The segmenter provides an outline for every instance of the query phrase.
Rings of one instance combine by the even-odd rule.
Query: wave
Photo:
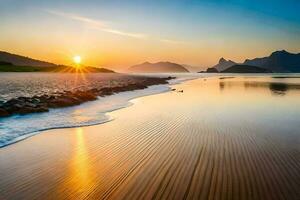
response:
[[[108,114],[113,111],[127,107],[133,104],[131,100],[136,98],[161,93],[171,91],[170,85],[176,84],[196,78],[196,76],[186,76],[184,77],[179,77],[173,80],[171,80],[169,85],[154,85],[142,90],[124,92],[104,97],[99,97],[98,100],[89,102],[76,106],[58,109],[50,109],[50,111],[45,113],[36,113],[25,115],[16,115],[9,117],[0,119],[0,148],[20,141],[46,130],[64,128],[70,128],[95,125],[105,123],[113,120],[113,118]]]

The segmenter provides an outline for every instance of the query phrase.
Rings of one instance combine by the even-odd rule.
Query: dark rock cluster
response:
[[[9,100],[5,102],[0,102],[0,117],[9,116],[15,114],[22,114],[42,112],[47,112],[51,108],[67,107],[69,106],[78,105],[84,102],[96,100],[98,96],[105,96],[120,92],[129,91],[148,88],[148,86],[160,84],[166,84],[168,80],[172,79],[172,77],[162,78],[153,78],[148,77],[133,83],[128,83],[127,85],[108,87],[101,88],[99,89],[95,88],[84,91],[79,90],[75,91],[67,91],[53,95],[45,95],[29,97],[20,97]]]

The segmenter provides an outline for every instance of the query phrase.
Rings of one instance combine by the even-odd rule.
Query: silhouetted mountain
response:
[[[223,73],[272,73],[272,71],[270,71],[270,70],[259,67],[246,65],[236,65],[232,66],[220,72]]]
[[[181,65],[185,68],[190,72],[198,72],[200,70],[204,68],[201,67],[193,66],[185,64],[179,64]]]
[[[105,68],[101,68],[89,66],[85,66],[83,69],[83,72],[94,73],[116,73],[115,71]],[[75,67],[70,67],[73,68]]]
[[[177,72],[181,73],[182,72],[189,72],[186,68],[181,65],[175,63],[167,62],[162,62],[152,63],[146,62],[141,64],[135,65],[129,68],[129,71],[133,72],[142,73],[158,73]]]
[[[8,53],[9,52],[0,51],[0,61],[3,62],[7,62],[17,66],[26,66],[43,67],[50,67],[57,66],[57,65],[52,63],[38,60],[27,57],[14,54]]]
[[[221,59],[220,57],[219,63],[214,66],[209,68],[208,67],[206,71],[201,71],[198,73],[217,73],[227,69],[228,68],[237,64],[233,61],[229,60],[227,60],[222,57]]]
[[[7,52],[0,51],[0,72],[56,72],[77,73],[77,72],[84,73],[115,73],[115,72],[109,69],[104,68],[100,68],[89,66],[85,66],[83,65],[79,68],[71,67],[73,66],[58,65],[48,62],[38,60],[19,55],[11,54]]]
[[[300,72],[300,53],[296,54],[290,53],[284,50],[280,51],[276,51],[272,53],[269,57],[257,58],[250,60],[248,59],[242,64],[247,65],[261,67],[267,69],[268,69],[274,72]]]
[[[226,59],[222,58],[220,59],[218,64],[212,67],[213,68],[217,69],[219,72],[224,70],[232,66],[238,64],[233,61],[229,60],[227,61]]]
[[[219,71],[217,69],[212,67],[213,68],[207,68],[207,70],[205,71],[201,71],[197,73],[219,73]]]
[[[0,67],[2,65],[3,67],[3,65],[7,66],[11,65],[10,66],[14,65],[12,63],[3,61],[0,61]]]
[[[273,52],[270,56],[261,58],[257,58],[250,60],[251,59],[246,59],[244,63],[240,64],[238,64],[230,60],[228,60],[228,61],[223,58],[220,59],[218,64],[212,67],[213,68],[208,68],[206,72],[210,72],[215,71],[211,69],[214,68],[220,72],[228,72],[228,68],[235,66],[234,68],[230,69],[233,73],[237,73],[239,72],[233,72],[233,71],[250,71],[248,72],[243,72],[246,73],[251,73],[251,66],[257,67],[259,68],[253,68],[252,71],[258,71],[255,73],[265,73],[264,68],[268,72],[300,72],[300,53],[296,54],[290,53],[284,50],[280,51],[277,51]],[[244,65],[245,69],[241,69]],[[263,70],[259,69],[262,68]]]
[[[114,71],[104,68],[100,68],[85,66],[83,66],[77,69],[77,68],[69,66],[59,66],[45,67],[29,66],[25,66],[7,65],[1,65],[0,63],[0,72],[48,72],[67,73],[111,73],[115,73]]]

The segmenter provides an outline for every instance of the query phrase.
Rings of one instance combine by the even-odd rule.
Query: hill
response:
[[[235,71],[240,71],[244,70],[247,71],[251,71],[250,67],[253,67],[252,71],[259,71],[263,72],[265,70],[260,70],[259,67],[260,68],[264,69],[269,71],[267,72],[282,73],[295,73],[300,72],[300,53],[296,54],[290,53],[284,50],[280,51],[276,51],[274,52],[269,56],[261,58],[247,59],[243,62],[245,63],[238,64],[233,61],[229,60],[228,61],[223,58],[220,59],[218,64],[212,67],[207,69],[208,70],[203,72],[209,72],[217,70],[217,71],[222,72],[228,72],[227,68],[228,69]],[[240,73],[238,72],[231,72],[234,73]],[[234,66],[236,66],[234,68],[230,68]],[[242,66],[244,66],[244,69],[242,69]],[[258,73],[260,72],[255,72]]]
[[[80,68],[76,68],[71,66],[58,65],[48,62],[38,60],[23,56],[9,53],[8,52],[0,51],[0,72],[64,72],[73,73],[77,72],[92,73],[115,73],[114,71],[104,68],[100,68],[88,66],[81,66]]]
[[[42,61],[27,57],[19,55],[8,53],[9,52],[0,51],[0,60],[1,62],[5,62],[10,63],[17,66],[25,66],[42,67],[50,67],[57,66],[56,64],[44,61]]]
[[[220,58],[219,63],[211,68],[214,68],[218,70],[216,71],[220,71],[219,72],[224,70],[232,66],[237,64],[236,62],[229,60],[223,59],[225,58]]]
[[[186,68],[181,65],[175,63],[167,62],[162,62],[152,63],[146,62],[144,63],[132,66],[128,69],[130,72],[145,73],[165,73],[172,72],[176,73],[189,72]]]
[[[273,52],[270,56],[261,58],[256,58],[251,60],[247,59],[245,61],[243,64],[246,65],[261,67],[267,69],[268,69],[274,72],[300,72],[300,53],[296,54],[290,53],[284,50],[280,51],[277,51]]]
[[[198,72],[198,71],[203,69],[203,67],[194,66],[186,64],[179,64],[182,66],[190,72]]]
[[[205,71],[201,71],[197,73],[219,73],[219,71],[217,69],[212,67],[213,68],[207,68],[207,70]]]
[[[28,66],[24,66],[6,65],[1,65],[0,63],[0,72],[51,72],[70,73],[82,72],[85,73],[115,73],[114,71],[104,68],[88,67],[90,66],[85,67],[77,68],[69,66],[62,66],[44,67]]]
[[[271,73],[273,72],[269,70],[264,68],[254,66],[244,65],[236,65],[232,66],[220,72],[223,73]]]

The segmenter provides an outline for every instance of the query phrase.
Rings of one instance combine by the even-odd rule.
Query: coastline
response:
[[[0,149],[0,194],[5,199],[120,199],[124,198],[133,199],[184,199],[217,199],[223,195],[228,199],[297,199],[297,186],[299,178],[297,158],[299,151],[299,132],[297,124],[299,123],[299,102],[294,98],[299,96],[299,91],[291,90],[284,96],[272,96],[269,88],[263,85],[259,88],[250,85],[245,92],[240,86],[244,87],[239,78],[217,79],[199,79],[185,82],[174,86],[177,91],[181,90],[185,92],[167,92],[135,99],[131,101],[134,105],[109,113],[115,120],[100,125],[63,129],[49,130],[21,142]],[[250,95],[255,102],[255,106],[248,105]],[[220,87],[219,82],[225,82],[224,87]],[[295,109],[292,116],[285,116]],[[296,107],[291,107],[291,101],[295,103]],[[271,109],[274,105],[279,109]],[[221,95],[223,102],[219,101]],[[232,109],[232,104],[237,109]]]
[[[139,89],[135,90],[116,93],[106,96],[99,97],[94,101],[90,101],[82,104],[64,108],[50,109],[49,112],[39,113],[35,113],[24,115],[18,115],[11,117],[0,118],[0,124],[2,124],[3,134],[6,134],[6,139],[0,139],[0,149],[7,146],[11,145],[48,130],[57,129],[74,128],[79,127],[92,126],[105,123],[114,120],[108,113],[133,105],[131,101],[137,98],[171,91],[170,85],[174,85],[201,77],[202,76],[189,76],[179,77],[168,80],[168,84],[150,85],[143,89]],[[93,120],[89,120],[80,122],[76,121],[74,123],[64,120],[71,117],[72,113],[77,111],[75,110],[83,110],[81,114],[83,116],[88,115]],[[48,121],[58,116],[60,117],[60,123],[48,123],[43,125],[44,121]],[[32,126],[27,127],[27,124],[31,124]],[[4,129],[9,130],[7,133]],[[145,75],[137,75],[142,77]],[[17,125],[17,129],[13,127]],[[61,116],[62,114],[66,116]],[[38,128],[43,126],[43,128]]]
[[[53,129],[59,129],[92,126],[108,122],[113,120],[109,113],[116,110],[128,107],[132,104],[131,100],[146,96],[171,91],[170,85],[174,85],[195,79],[204,78],[205,82],[207,78],[220,77],[219,80],[236,77],[236,74],[230,74],[231,76],[227,77],[229,74],[221,77],[220,74],[200,74],[196,73],[194,74],[185,75],[179,74],[171,74],[176,77],[175,79],[168,80],[168,84],[150,86],[144,89],[122,92],[110,95],[104,97],[100,97],[94,101],[86,102],[82,104],[63,108],[54,109],[50,109],[49,112],[28,114],[26,115],[17,115],[9,117],[0,118],[0,124],[4,137],[0,138],[0,148],[13,144],[45,131]],[[168,77],[170,74],[149,74],[150,77]],[[83,118],[89,116],[90,119],[79,121],[69,121],[70,118]],[[244,77],[261,77],[262,75],[259,76],[251,74],[245,74]],[[288,74],[278,74],[274,77],[286,77]],[[134,76],[139,76],[143,77],[147,74],[134,74]],[[290,78],[294,78],[299,76],[299,74],[294,75],[288,77]],[[81,113],[74,115],[79,109]],[[101,108],[102,104],[108,105]],[[27,126],[27,124],[32,124],[32,126]],[[123,99],[121,101],[117,99]]]
[[[11,116],[17,114],[24,114],[44,112],[48,112],[52,108],[59,108],[72,106],[81,104],[85,102],[90,101],[96,100],[99,96],[103,97],[122,92],[129,91],[144,89],[150,86],[154,85],[163,84],[167,84],[169,80],[174,79],[174,77],[168,77],[164,78],[162,77],[158,78],[152,77],[137,77],[134,83],[127,83],[126,85],[106,87],[102,88],[94,88],[84,91],[80,90],[70,91],[66,91],[51,95],[45,95],[29,97],[18,97],[7,101],[0,104],[0,117],[6,117]]]

